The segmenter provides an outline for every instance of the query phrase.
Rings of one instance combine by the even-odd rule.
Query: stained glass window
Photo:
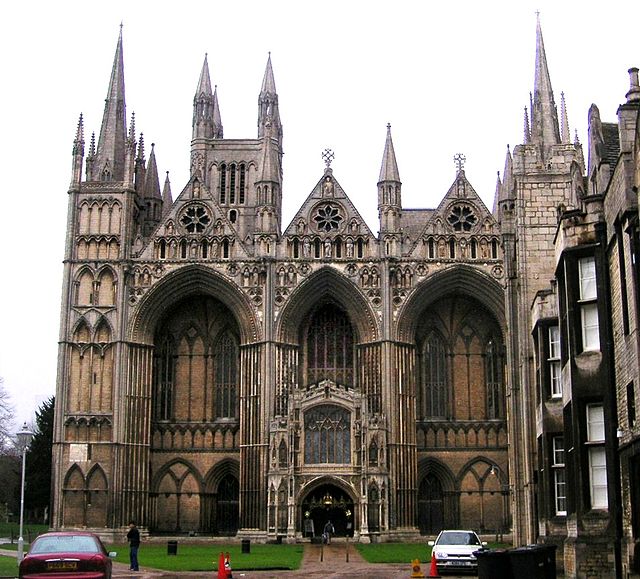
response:
[[[423,357],[424,365],[423,374],[424,392],[423,411],[426,418],[444,418],[446,414],[447,378],[445,347],[444,342],[440,336],[434,332],[430,334],[424,344]]]
[[[350,448],[350,420],[351,416],[349,411],[336,405],[320,405],[306,412],[304,420],[305,430],[305,463],[310,464],[328,463],[333,464],[347,464],[351,463]]]

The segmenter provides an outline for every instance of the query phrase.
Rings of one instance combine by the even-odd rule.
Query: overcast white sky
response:
[[[217,84],[225,138],[254,138],[257,134],[257,99],[268,54],[270,50],[284,129],[284,227],[323,173],[322,150],[328,146],[335,151],[334,174],[373,230],[378,231],[376,190],[387,125],[390,121],[402,183],[404,207],[435,207],[455,177],[454,153],[465,154],[467,177],[491,209],[498,170],[502,171],[507,146],[522,142],[523,112],[533,86],[535,47],[535,12],[539,9],[556,103],[566,94],[571,129],[585,144],[587,109],[595,101],[604,121],[615,121],[617,109],[629,87],[627,68],[640,65],[640,2],[612,0],[598,3],[551,0],[426,2],[422,1],[235,1],[182,2],[114,1],[106,3],[84,2],[5,2],[0,9],[3,80],[0,95],[0,158],[2,164],[0,346],[0,373],[15,405],[17,422],[31,420],[35,409],[55,391],[62,265],[72,144],[79,114],[84,113],[87,145],[92,131],[98,134],[120,22],[124,23],[124,55],[127,113],[135,111],[137,128],[144,133],[148,153],[154,141],[161,178],[168,169],[175,198],[188,178],[193,98],[204,56],[207,52],[212,82]]]

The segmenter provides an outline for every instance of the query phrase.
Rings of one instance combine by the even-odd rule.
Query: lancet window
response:
[[[215,381],[215,414],[217,418],[233,418],[237,417],[238,410],[237,389],[238,373],[237,369],[239,355],[237,339],[227,330],[216,343],[214,353]]]
[[[504,404],[502,394],[503,389],[502,386],[503,379],[502,358],[499,351],[497,343],[492,339],[487,342],[485,349],[485,378],[487,393],[487,418],[492,419],[502,418],[504,415]]]
[[[307,384],[314,384],[326,379],[331,380],[338,384],[349,386],[353,385],[354,367],[354,336],[353,329],[345,312],[332,304],[327,304],[316,311],[308,328],[306,341],[307,357]]]
[[[438,333],[432,332],[427,338],[424,343],[422,354],[423,365],[422,378],[423,385],[421,405],[422,414],[426,418],[444,418],[446,414],[447,392],[448,386],[447,382],[446,351],[444,341]]]

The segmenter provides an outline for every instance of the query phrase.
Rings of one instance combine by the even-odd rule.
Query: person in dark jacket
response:
[[[130,570],[135,571],[139,571],[138,558],[138,551],[140,544],[140,535],[139,531],[136,526],[136,524],[132,521],[129,525],[129,530],[127,534],[127,540],[129,541],[130,549]]]

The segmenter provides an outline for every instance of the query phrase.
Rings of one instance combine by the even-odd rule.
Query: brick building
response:
[[[571,141],[564,99],[558,116],[538,22],[534,86],[522,144],[509,151],[490,212],[469,182],[460,156],[451,186],[435,209],[405,208],[390,126],[381,138],[382,160],[378,185],[379,232],[372,233],[333,172],[328,150],[324,169],[310,177],[310,193],[288,225],[281,222],[283,129],[271,59],[267,63],[258,102],[258,137],[227,140],[205,57],[193,102],[190,178],[174,199],[168,179],[161,188],[153,147],[148,154],[131,118],[126,118],[122,34],[118,40],[99,137],[85,148],[84,121],[80,117],[73,149],[61,323],[54,452],[53,527],[85,527],[116,534],[133,518],[147,533],[193,533],[295,541],[319,533],[330,518],[338,533],[364,541],[408,539],[433,534],[445,527],[469,527],[485,533],[512,532],[516,544],[555,541],[570,573],[594,562],[593,543],[620,568],[627,565],[639,521],[632,481],[638,478],[634,391],[637,387],[636,277],[637,204],[630,184],[638,185],[637,76],[621,113],[620,137],[592,111],[587,175],[580,142]],[[585,355],[573,344],[582,311],[592,346]]]

